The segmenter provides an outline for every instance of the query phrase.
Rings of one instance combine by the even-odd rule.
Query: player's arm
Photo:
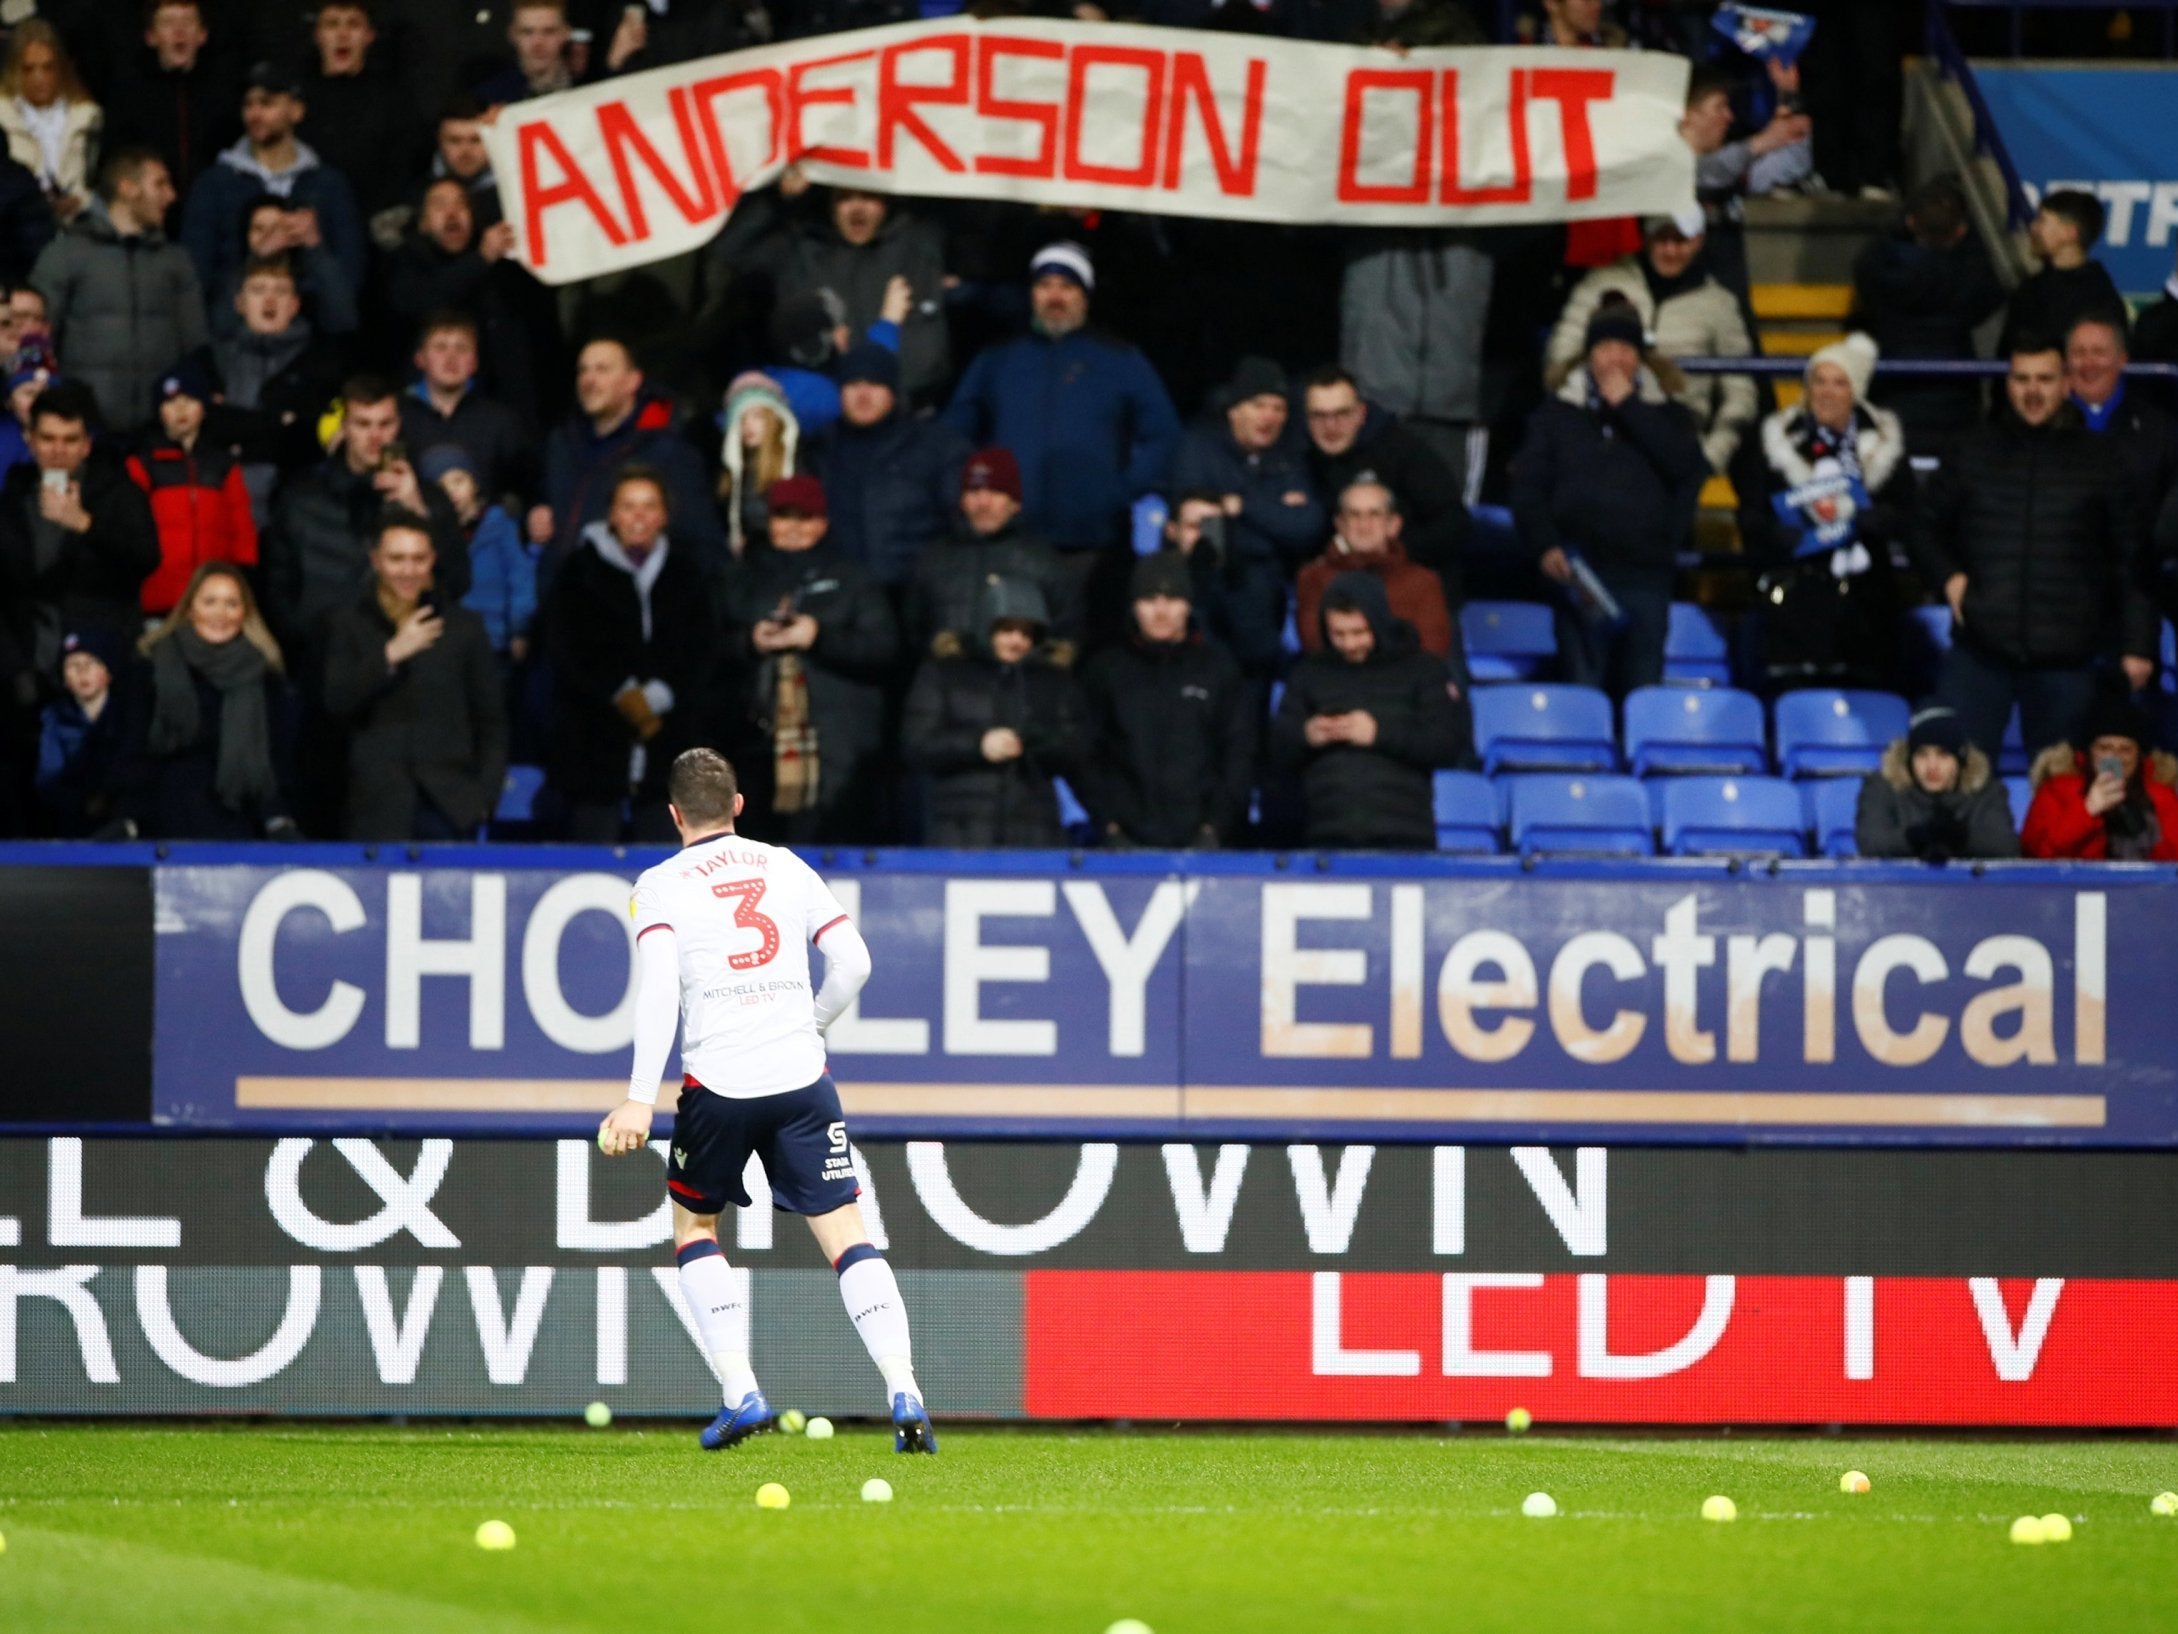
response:
[[[610,1157],[641,1148],[648,1139],[656,1100],[679,1017],[679,975],[676,937],[670,925],[647,925],[638,936],[635,958],[637,990],[635,1010],[634,1056],[627,1099],[601,1123],[599,1147]]]
[[[869,948],[850,918],[842,914],[820,929],[811,940],[825,958],[825,978],[814,999],[815,1021],[822,1033],[854,1000],[871,975],[872,960]]]

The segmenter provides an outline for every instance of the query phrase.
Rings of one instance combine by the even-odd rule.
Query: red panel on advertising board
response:
[[[2138,1426],[2178,1425],[2178,1282],[2040,1279],[1444,1275],[1396,1273],[1032,1271],[1026,1274],[1026,1409],[1031,1416],[1431,1421],[1496,1419],[1518,1404],[1546,1421]]]

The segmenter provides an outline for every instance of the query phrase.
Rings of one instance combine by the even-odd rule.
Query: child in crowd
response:
[[[474,457],[459,443],[441,443],[427,450],[417,462],[420,479],[438,484],[454,507],[468,541],[473,583],[461,604],[482,617],[493,650],[506,668],[524,661],[528,654],[530,626],[537,606],[537,569],[535,548],[524,542],[513,520],[500,504],[486,502]]]
[[[2042,265],[2013,291],[1996,357],[2008,357],[2019,335],[2065,338],[2076,321],[2089,315],[2114,317],[2122,327],[2129,323],[2128,308],[2105,267],[2089,255],[2105,227],[2105,208],[2094,194],[2072,188],[2046,193],[2031,223],[2029,237]]]
[[[120,668],[121,643],[110,631],[93,625],[64,637],[61,670],[64,695],[42,712],[35,791],[54,833],[68,839],[123,831],[121,805],[123,750],[128,738],[126,718],[115,691],[116,671]]]

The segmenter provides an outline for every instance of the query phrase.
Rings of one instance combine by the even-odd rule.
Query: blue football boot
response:
[[[895,1428],[895,1451],[903,1454],[918,1453],[937,1454],[938,1446],[934,1428],[926,1409],[920,1401],[904,1393],[898,1393],[893,1396],[892,1417]]]
[[[761,1392],[749,1392],[738,1405],[724,1409],[700,1435],[700,1444],[705,1451],[717,1451],[733,1447],[752,1436],[773,1430],[778,1422],[776,1416]]]

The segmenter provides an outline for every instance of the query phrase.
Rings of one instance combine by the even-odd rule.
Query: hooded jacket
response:
[[[193,448],[185,448],[162,435],[152,438],[126,463],[130,478],[148,497],[161,551],[161,565],[140,588],[143,612],[161,616],[178,603],[198,565],[214,560],[254,567],[258,559],[258,538],[241,467],[229,452],[200,438]]]
[[[1215,843],[1233,844],[1245,826],[1257,740],[1257,699],[1230,654],[1198,633],[1177,642],[1150,642],[1139,635],[1092,658],[1082,675],[1088,734],[1076,791],[1102,831],[1116,825],[1125,841],[1145,846],[1181,849],[1199,844],[1208,828]]]
[[[610,506],[613,474],[620,466],[634,462],[656,468],[665,480],[671,532],[691,564],[713,579],[723,572],[727,552],[703,460],[675,428],[672,404],[663,396],[645,391],[627,418],[610,432],[599,434],[588,416],[578,412],[552,432],[545,447],[543,501],[554,514],[554,533],[547,555],[548,571],[575,552],[586,527],[603,520]]]
[[[102,200],[95,200],[40,254],[30,279],[47,301],[56,351],[66,360],[66,373],[93,388],[107,426],[127,432],[151,420],[153,388],[165,370],[208,341],[203,293],[188,256],[155,228],[127,237],[117,232]]]
[[[1908,740],[1901,738],[1888,745],[1878,770],[1863,781],[1856,811],[1855,835],[1858,852],[1864,858],[1912,858],[1930,861],[2017,857],[2021,843],[2014,829],[2006,789],[1994,776],[1986,754],[1970,746],[1953,789],[1931,795],[1913,778]]]
[[[2124,806],[2098,816],[2087,812],[2086,793],[2095,776],[2087,752],[2059,743],[2038,754],[2029,773],[2036,789],[2020,834],[2023,855],[2033,859],[2108,860],[2112,820],[2128,809]],[[2130,821],[2153,821],[2158,831],[2144,861],[2178,861],[2178,758],[2161,750],[2144,753],[2131,791],[2139,800],[2128,799]]]
[[[1451,698],[1445,665],[1418,650],[1412,627],[1393,617],[1380,580],[1356,572],[1334,580],[1325,595],[1352,599],[1367,618],[1376,643],[1359,664],[1346,659],[1330,644],[1326,613],[1318,612],[1324,650],[1302,659],[1292,673],[1271,728],[1272,759],[1282,770],[1301,774],[1308,845],[1321,847],[1431,850],[1435,843],[1431,773],[1456,763],[1465,750],[1460,715]],[[1304,736],[1308,719],[1360,710],[1376,720],[1376,742],[1368,747],[1341,743],[1312,748]]]
[[[1408,559],[1403,539],[1393,540],[1382,554],[1368,557],[1357,556],[1336,535],[1322,554],[1301,569],[1296,580],[1296,624],[1304,652],[1314,653],[1325,649],[1318,609],[1327,590],[1343,574],[1366,573],[1382,582],[1391,614],[1413,628],[1421,650],[1439,659],[1448,659],[1454,650],[1455,631],[1438,576]]]
[[[1402,542],[1410,559],[1440,576],[1448,599],[1459,597],[1460,574],[1470,535],[1470,521],[1457,476],[1445,460],[1383,406],[1371,400],[1353,444],[1340,455],[1328,455],[1312,445],[1307,454],[1317,493],[1328,512],[1334,513],[1344,490],[1356,481],[1373,480],[1388,488],[1397,499],[1404,522]]]
[[[245,207],[260,194],[269,193],[286,200],[292,208],[310,208],[316,212],[322,245],[339,263],[352,291],[366,287],[368,243],[355,195],[347,177],[324,163],[307,143],[296,141],[297,162],[285,171],[271,172],[256,158],[246,136],[222,152],[190,190],[180,233],[203,289],[219,289],[247,257]]]

